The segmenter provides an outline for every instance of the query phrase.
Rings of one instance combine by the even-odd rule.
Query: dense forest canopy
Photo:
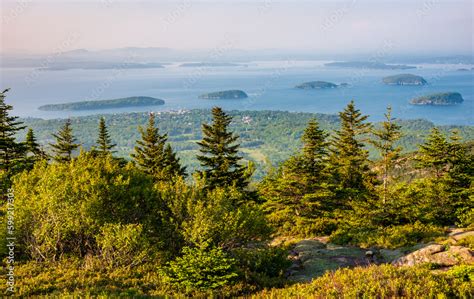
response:
[[[230,111],[227,113],[233,117],[230,127],[234,132],[240,136],[241,152],[245,159],[253,161],[257,168],[254,179],[261,179],[270,166],[276,166],[291,156],[301,145],[300,139],[307,123],[313,118],[317,119],[322,129],[330,133],[339,128],[339,117],[334,115],[311,113],[296,113],[280,111]],[[210,110],[192,110],[177,112],[155,112],[157,125],[161,131],[167,133],[170,142],[185,165],[191,170],[197,169],[198,165],[196,155],[198,148],[196,142],[202,138],[200,124],[210,120],[211,116]],[[116,151],[116,156],[128,158],[130,153],[134,146],[134,141],[139,138],[138,126],[145,126],[148,120],[147,113],[106,114],[106,121],[113,141],[117,144]],[[403,137],[397,142],[402,148],[404,153],[411,152],[417,149],[417,145],[422,143],[429,132],[435,125],[427,120],[396,120],[402,127]],[[71,119],[75,135],[85,149],[91,148],[95,144],[97,126],[101,115],[90,115]],[[54,141],[50,132],[56,132],[63,123],[61,119],[47,120],[27,118],[21,120],[29,127],[33,128],[38,139],[44,144]],[[438,126],[442,132],[448,133],[453,129],[458,129],[463,140],[474,140],[474,127],[468,126]],[[371,160],[377,158],[376,152],[370,144],[368,148]],[[18,138],[23,139],[27,130],[18,132]]]

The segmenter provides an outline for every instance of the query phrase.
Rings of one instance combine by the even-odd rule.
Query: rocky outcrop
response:
[[[434,264],[440,266],[448,267],[461,264],[474,264],[474,257],[473,253],[469,248],[461,246],[452,246],[436,244],[432,244],[426,246],[407,255],[399,258],[393,261],[392,264],[399,266],[411,266],[428,263]]]

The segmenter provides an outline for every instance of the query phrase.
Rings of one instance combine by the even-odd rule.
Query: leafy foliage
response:
[[[15,198],[17,205],[16,211],[18,243],[23,252],[34,260],[57,260],[66,254],[82,257],[89,253],[97,254],[99,250],[97,243],[99,236],[103,241],[102,231],[107,224],[141,224],[148,238],[159,248],[166,236],[166,221],[167,210],[154,190],[151,178],[129,165],[123,167],[111,157],[97,158],[88,153],[82,153],[79,157],[68,163],[48,164],[44,162],[36,164],[33,170],[21,174],[14,179]]]

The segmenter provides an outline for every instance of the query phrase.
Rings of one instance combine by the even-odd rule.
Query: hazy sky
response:
[[[414,0],[408,1],[364,1],[360,0],[340,1],[285,1],[267,0],[239,1],[235,0],[207,1],[180,0],[172,1],[126,1],[114,0],[80,1],[0,0],[1,16],[1,52],[44,52],[61,51],[80,48],[98,49],[133,46],[140,47],[202,48],[212,48],[226,41],[232,43],[233,47],[241,49],[277,48],[286,49],[313,50],[323,53],[366,52],[376,51],[388,45],[395,52],[421,53],[473,53],[473,0],[461,1]]]

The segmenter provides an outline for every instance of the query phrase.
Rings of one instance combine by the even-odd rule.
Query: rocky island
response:
[[[388,85],[414,85],[418,86],[427,84],[427,82],[423,77],[411,74],[399,74],[395,75],[389,76],[383,78],[382,82]]]
[[[240,99],[247,98],[248,96],[244,91],[238,90],[228,90],[226,91],[222,91],[209,93],[203,94],[198,97],[201,99]]]
[[[428,95],[415,98],[410,101],[411,104],[416,105],[440,105],[440,106],[460,104],[464,101],[460,93],[456,92],[445,92],[443,93],[436,93]]]
[[[45,111],[64,111],[87,110],[108,109],[113,108],[134,107],[151,106],[162,105],[166,102],[164,100],[150,97],[138,96],[134,97],[129,97],[109,100],[87,101],[73,102],[69,103],[55,104],[50,104],[41,106],[37,109]]]
[[[333,62],[324,64],[325,66],[330,67],[356,68],[361,69],[389,69],[393,70],[402,69],[412,69],[416,68],[415,66],[403,65],[388,64],[377,62],[351,61],[347,62]]]

